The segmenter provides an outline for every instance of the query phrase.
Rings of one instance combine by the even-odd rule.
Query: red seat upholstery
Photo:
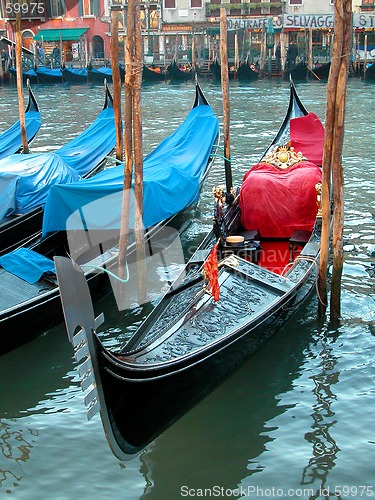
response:
[[[244,177],[240,193],[241,222],[245,230],[257,228],[261,237],[266,238],[290,238],[295,230],[301,230],[312,231],[317,212],[317,201],[315,185],[321,181],[321,169],[316,165],[309,162],[300,162],[284,170],[267,163],[261,163],[254,166]]]

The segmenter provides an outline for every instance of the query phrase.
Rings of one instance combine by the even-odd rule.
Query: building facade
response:
[[[254,62],[260,59],[268,22],[272,19],[275,34],[272,54],[274,58],[278,43],[282,42],[284,53],[291,42],[297,44],[299,57],[316,61],[329,61],[332,46],[334,5],[332,0],[284,0],[280,1],[232,0],[224,4],[218,0],[148,0],[141,3],[141,19],[144,44],[145,62],[165,65],[173,59],[182,62],[197,64],[214,59],[218,54],[220,36],[219,29],[220,6],[225,6],[227,10],[228,28],[228,54],[231,61],[236,55]],[[0,35],[9,40],[14,40],[16,11],[22,9],[22,29],[23,45],[38,54],[39,63],[51,64],[51,53],[57,45],[61,54],[60,63],[84,66],[90,61],[97,65],[110,60],[111,14],[111,4],[120,5],[119,18],[119,55],[123,58],[123,48],[126,35],[127,0],[42,0],[35,3],[30,0],[1,0],[0,15]],[[353,53],[369,59],[375,54],[375,13],[374,0],[353,0]],[[42,52],[44,59],[39,58]]]

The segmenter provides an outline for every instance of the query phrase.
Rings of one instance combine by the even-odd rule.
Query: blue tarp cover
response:
[[[49,190],[53,184],[73,182],[79,180],[97,165],[112,151],[115,146],[116,139],[114,113],[113,107],[108,107],[102,111],[94,122],[80,135],[54,153],[46,153],[23,155],[12,155],[0,161],[0,219],[13,213],[24,214],[36,207],[44,205]]]
[[[75,170],[82,176],[86,174],[105,158],[116,146],[116,133],[113,106],[103,110],[92,124],[81,134],[67,144],[56,151],[56,154],[60,156],[69,166]]]
[[[19,214],[26,213],[35,207],[43,205],[45,201],[49,190],[52,184],[73,182],[81,179],[80,175],[72,169],[66,163],[62,158],[54,153],[41,153],[39,154],[13,155],[0,161],[0,219],[12,213]]]
[[[88,71],[87,68],[80,68],[66,67],[65,70],[73,74],[79,75],[82,76],[87,76]]]
[[[39,74],[49,76],[58,77],[62,78],[62,73],[60,68],[50,68],[42,66],[40,67],[38,67],[36,72],[37,76]]]
[[[22,148],[22,140],[20,126],[20,122],[18,121],[7,130],[0,135],[0,159],[4,158],[15,153]],[[39,130],[41,125],[41,117],[39,111],[32,110],[25,112],[26,136],[29,143],[35,136]]]
[[[204,175],[213,146],[219,130],[218,121],[210,106],[202,104],[192,109],[184,122],[172,135],[167,138],[152,152],[144,159],[144,226],[148,227],[174,215],[188,206],[198,198],[200,183]],[[92,178],[68,185],[54,186],[50,191],[46,202],[42,233],[67,229],[67,219],[74,213],[78,211],[83,215],[84,225],[87,229],[116,229],[120,227],[120,222],[123,182],[123,166],[121,165],[104,171]],[[68,229],[82,229],[82,222],[73,216]]]
[[[31,284],[36,283],[44,273],[49,272],[55,273],[55,270],[53,261],[42,255],[28,248],[19,248],[12,252],[0,257],[0,265],[7,271],[21,278]]]
[[[89,72],[96,73],[100,73],[105,75],[112,76],[112,69],[111,67],[107,67],[103,66],[104,67],[90,69]]]

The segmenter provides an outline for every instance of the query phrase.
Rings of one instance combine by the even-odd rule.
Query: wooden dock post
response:
[[[27,138],[26,130],[25,113],[24,104],[23,87],[22,64],[22,46],[21,23],[21,14],[19,11],[16,15],[16,75],[18,98],[19,117],[22,142],[22,151],[25,155],[29,153],[29,148]]]
[[[327,305],[327,269],[329,249],[330,223],[331,208],[330,203],[330,181],[332,176],[333,212],[333,231],[332,235],[333,255],[333,268],[331,284],[330,311],[330,316],[333,321],[339,319],[341,312],[340,302],[341,298],[341,280],[343,264],[343,232],[344,216],[343,183],[342,152],[344,136],[344,128],[346,93],[349,63],[351,32],[351,0],[335,0],[335,23],[334,28],[335,32],[332,62],[327,87],[327,102],[324,151],[323,155],[322,200],[323,219],[319,276],[319,291],[322,301]]]
[[[229,89],[229,76],[227,50],[227,22],[226,9],[222,7],[220,10],[220,46],[221,68],[221,80],[223,104],[223,129],[225,165],[226,189],[229,194],[233,186],[231,165],[230,156],[230,112]]]
[[[126,266],[125,266],[127,255],[131,194],[133,171],[134,162],[134,228],[136,244],[138,284],[138,303],[144,303],[146,299],[145,277],[146,279],[143,215],[143,158],[142,135],[142,115],[141,104],[142,60],[143,55],[140,20],[140,0],[128,0],[127,32],[125,58],[126,71],[125,76],[125,140],[124,184],[119,249],[119,257],[118,261],[120,277],[124,278]]]
[[[110,43],[111,47],[111,63],[112,71],[113,93],[113,100],[115,121],[116,137],[116,160],[123,161],[123,137],[122,124],[121,101],[121,81],[118,54],[118,14],[122,5],[112,4],[111,9],[111,39]]]

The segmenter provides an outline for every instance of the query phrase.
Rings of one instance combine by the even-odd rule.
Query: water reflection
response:
[[[192,489],[211,488],[216,485],[225,489],[234,490],[244,483],[242,479],[263,471],[263,467],[260,457],[267,451],[269,443],[273,441],[273,426],[269,423],[287,411],[290,405],[281,403],[278,395],[291,390],[303,364],[303,354],[312,340],[303,328],[295,328],[306,318],[316,314],[316,303],[310,303],[307,308],[303,308],[294,319],[290,328],[281,330],[262,350],[251,358],[248,363],[197,406],[154,441],[141,456],[142,468],[146,483],[146,489],[143,497],[149,499],[178,498],[184,485]]]
[[[16,420],[8,420],[0,419],[0,448],[2,456],[0,454],[0,488],[4,488],[5,492],[9,494],[12,490],[18,486],[25,473],[23,467],[30,457],[31,451],[38,436],[38,432],[29,427],[25,428],[20,427]]]
[[[330,332],[323,329],[319,335],[315,346],[319,351],[317,355],[320,362],[317,368],[320,370],[309,378],[314,382],[313,394],[316,399],[311,416],[313,420],[312,431],[306,433],[305,438],[312,446],[312,456],[307,465],[303,470],[301,485],[311,485],[318,482],[315,494],[308,498],[312,499],[320,498],[322,490],[326,489],[329,472],[335,465],[339,449],[333,436],[336,422],[335,413],[331,407],[337,398],[333,390],[339,379],[339,371],[334,369],[337,363],[337,359],[334,354],[334,350],[330,345],[334,338],[339,332]]]

